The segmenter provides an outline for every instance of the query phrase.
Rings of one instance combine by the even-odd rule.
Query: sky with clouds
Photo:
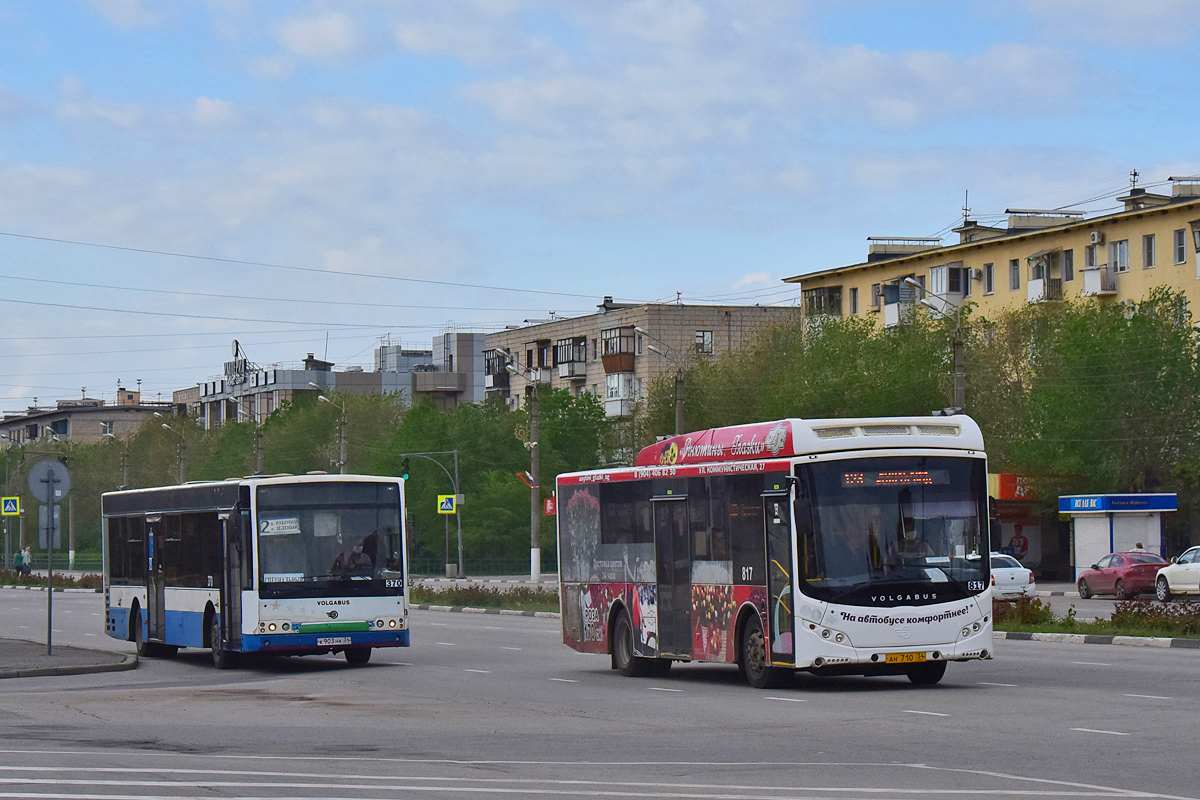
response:
[[[549,316],[589,313],[605,294],[628,301],[795,303],[796,291],[779,278],[861,261],[870,235],[947,236],[968,192],[974,217],[987,221],[1013,207],[1109,209],[1134,168],[1149,187],[1171,175],[1200,173],[1193,44],[1200,29],[1200,4],[1187,0],[1016,0],[1007,3],[762,0],[350,0],[272,3],[243,0],[0,0],[0,404],[5,411],[81,395],[112,399],[118,380],[155,398],[219,374],[235,337],[258,364],[296,362],[308,352],[369,369],[381,336],[415,349],[451,326],[482,330]]]

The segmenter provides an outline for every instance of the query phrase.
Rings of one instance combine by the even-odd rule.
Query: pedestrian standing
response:
[[[23,574],[27,576],[31,574],[32,557],[31,553],[31,549],[28,545],[23,552]]]
[[[20,549],[13,554],[12,569],[19,574],[23,574],[24,560],[23,552]]]

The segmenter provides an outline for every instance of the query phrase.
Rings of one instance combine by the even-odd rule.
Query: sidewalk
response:
[[[47,655],[45,642],[38,642],[0,637],[0,679],[5,678],[83,674],[134,669],[138,663],[136,655],[59,645],[52,646],[52,655]]]
[[[1066,582],[1037,582],[1037,597],[1057,597],[1055,596],[1079,598],[1077,587],[1074,583]]]

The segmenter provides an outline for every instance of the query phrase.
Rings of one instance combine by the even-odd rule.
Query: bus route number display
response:
[[[949,470],[914,470],[869,472],[859,471],[842,473],[841,487],[846,488],[864,488],[902,486],[949,485]]]

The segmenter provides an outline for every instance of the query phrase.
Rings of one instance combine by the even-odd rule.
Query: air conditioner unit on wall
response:
[[[1098,244],[1103,243],[1104,239],[1104,233],[1100,231],[1092,231],[1090,234],[1090,240],[1092,244]]]
[[[977,281],[981,281],[983,278],[983,272],[981,269],[973,268],[969,270],[969,272],[971,279]]]

